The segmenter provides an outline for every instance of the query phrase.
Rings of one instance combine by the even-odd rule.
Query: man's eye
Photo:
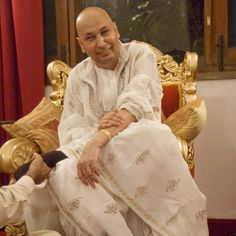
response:
[[[86,40],[91,41],[94,39],[94,36],[90,36],[86,37]]]
[[[102,31],[102,35],[104,35],[108,33],[109,32],[108,28],[107,30]]]

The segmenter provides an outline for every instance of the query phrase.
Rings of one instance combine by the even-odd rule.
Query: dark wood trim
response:
[[[57,41],[57,55],[59,59],[63,61],[67,64],[70,64],[69,45],[69,31],[68,12],[68,5],[67,1],[63,1],[57,0],[55,1],[56,7],[55,5],[56,13],[56,21]]]
[[[212,52],[212,35],[213,23],[212,6],[212,0],[207,0],[206,2],[205,0],[204,13],[204,29],[205,53],[205,61],[206,65],[212,65],[212,57],[213,59]]]
[[[68,6],[69,11],[68,15],[69,25],[70,47],[70,66],[73,67],[76,65],[77,60],[76,56],[78,48],[77,47],[77,42],[76,38],[77,36],[76,31],[76,27],[75,23],[77,15],[77,7],[75,6],[76,2],[75,0],[72,0],[68,2],[69,6],[69,8]]]
[[[213,62],[215,66],[217,64],[218,50],[217,43],[218,45],[218,37],[219,35],[223,35],[224,39],[224,62],[225,64],[229,64],[227,55],[228,41],[228,32],[227,21],[228,17],[227,10],[227,0],[215,0],[213,3],[213,17],[214,21],[213,28]]]

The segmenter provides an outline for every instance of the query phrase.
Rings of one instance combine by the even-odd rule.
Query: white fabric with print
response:
[[[67,235],[121,236],[161,236],[207,236],[206,199],[198,188],[190,174],[188,167],[182,156],[176,139],[169,128],[160,122],[162,90],[156,67],[156,57],[148,46],[135,43],[122,44],[120,59],[115,71],[106,71],[96,68],[94,62],[89,58],[77,65],[72,71],[69,78],[65,98],[64,109],[59,129],[60,149],[70,157],[58,163],[54,173],[50,176],[48,188],[52,197],[59,209],[61,223]],[[136,117],[137,122],[131,124],[124,130],[110,140],[102,149],[98,162],[101,175],[96,189],[83,185],[77,174],[76,165],[84,146],[94,133],[100,119],[106,112],[114,108],[125,108]]]

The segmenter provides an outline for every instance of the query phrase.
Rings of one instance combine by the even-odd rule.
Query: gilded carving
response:
[[[56,60],[49,64],[47,68],[47,74],[50,82],[53,89],[53,91],[50,95],[50,97],[52,101],[55,105],[59,107],[63,110],[63,104],[64,94],[67,82],[67,79],[71,70],[71,69],[69,66],[62,62],[58,60]]]
[[[21,138],[14,138],[5,143],[1,146],[0,153],[0,171],[2,172],[9,173],[13,173],[19,166],[28,161],[31,159],[34,152],[40,152],[40,150],[39,146],[35,143],[27,139]]]
[[[183,104],[184,104],[191,101],[196,99],[196,76],[198,56],[197,53],[187,51],[183,62],[179,64],[173,60],[173,58],[167,54],[162,53],[156,48],[151,45],[149,45],[155,54],[157,58],[157,68],[160,75],[161,81],[162,83],[175,82],[179,82],[182,84],[183,90],[182,96]],[[140,43],[145,44],[147,43],[141,42],[137,42]]]
[[[9,225],[8,224],[5,228],[5,232],[7,236],[28,236],[28,231],[27,231],[25,222],[21,221],[21,222],[15,224]]]
[[[193,141],[192,141],[188,143],[188,151],[187,156],[184,157],[184,158],[187,163],[189,167],[189,169],[192,169],[194,165],[194,152],[193,145]]]

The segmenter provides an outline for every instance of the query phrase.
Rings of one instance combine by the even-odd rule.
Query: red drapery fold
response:
[[[44,95],[44,60],[43,37],[43,23],[42,0],[1,0],[0,3],[0,120],[16,120],[31,111],[38,103]],[[6,141],[6,135],[2,129],[0,129],[0,146]]]

